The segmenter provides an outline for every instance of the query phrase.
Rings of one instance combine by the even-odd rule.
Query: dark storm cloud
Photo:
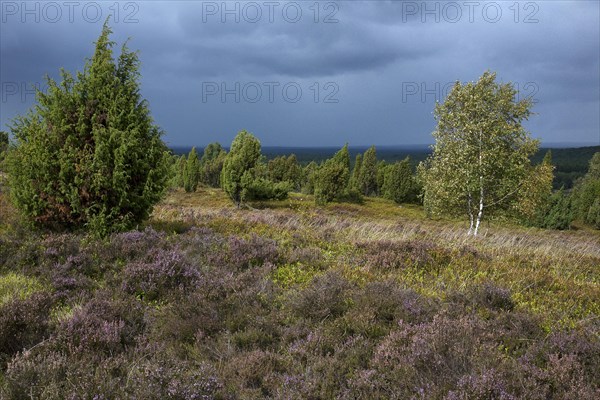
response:
[[[499,80],[515,82],[524,95],[533,95],[537,101],[534,111],[538,113],[528,125],[533,135],[549,142],[569,141],[600,142],[600,60],[599,3],[586,1],[520,2],[480,2],[476,7],[463,2],[425,2],[375,1],[320,2],[317,15],[313,2],[277,2],[272,16],[264,2],[227,2],[228,15],[221,2],[155,1],[131,3],[123,2],[115,9],[113,1],[100,3],[103,18],[94,23],[76,12],[72,23],[65,16],[55,23],[44,22],[43,14],[39,23],[12,13],[2,15],[0,73],[3,86],[0,121],[3,127],[14,114],[23,113],[32,102],[31,93],[20,93],[22,83],[41,82],[45,72],[56,78],[60,66],[72,71],[82,69],[85,57],[90,57],[104,18],[112,12],[113,39],[119,44],[131,36],[130,47],[141,50],[143,92],[158,123],[167,131],[166,140],[174,145],[203,144],[216,140],[227,143],[240,128],[251,130],[267,145],[296,145],[381,144],[427,143],[435,123],[431,114],[436,100],[442,100],[451,82],[476,80],[486,69],[497,71]],[[300,88],[303,96],[293,103],[281,90],[289,85]],[[245,87],[253,90],[262,86],[262,99],[255,103],[248,102],[251,91],[240,93]],[[264,83],[277,83],[271,102]],[[233,93],[222,97],[221,88],[238,91],[239,103]],[[208,96],[205,88],[218,88],[219,93]],[[255,19],[256,5],[263,15]],[[303,15],[294,22],[298,7]]]

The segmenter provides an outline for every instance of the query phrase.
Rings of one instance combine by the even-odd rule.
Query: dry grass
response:
[[[466,225],[461,221],[426,219],[421,208],[414,206],[399,206],[387,200],[369,198],[362,204],[330,204],[325,207],[316,207],[311,196],[294,194],[286,201],[253,203],[250,209],[236,209],[219,189],[203,189],[195,193],[172,192],[164,202],[155,208],[151,224],[176,231],[193,226],[205,226],[223,234],[250,235],[254,233],[275,239],[284,248],[312,246],[322,249],[331,268],[339,268],[348,277],[362,283],[377,278],[390,278],[402,281],[422,293],[432,296],[443,296],[444,292],[453,289],[461,290],[474,283],[492,281],[511,290],[518,305],[545,316],[548,326],[556,323],[572,326],[600,314],[600,232],[588,230],[553,231],[513,226],[498,222],[486,223],[478,238],[466,237]],[[473,249],[483,258],[475,263],[460,257],[454,257],[445,265],[432,271],[415,269],[387,272],[372,270],[357,262],[357,243],[388,242],[402,244],[410,241],[435,244],[455,254],[466,247]]]
[[[247,224],[263,224],[282,230],[335,231],[336,241],[348,242],[385,240],[390,241],[401,241],[422,239],[451,246],[462,246],[468,244],[482,247],[496,255],[514,255],[525,254],[555,258],[600,257],[600,232],[587,229],[566,231],[554,231],[492,223],[485,223],[478,238],[466,237],[466,226],[463,222],[448,220],[428,220],[420,207],[412,205],[399,206],[390,201],[376,198],[367,198],[364,205],[331,203],[325,207],[314,206],[312,196],[293,194],[289,200],[251,204],[252,210],[237,210],[220,189],[202,189],[195,193],[172,192],[166,200],[156,208],[153,216],[154,220],[183,221],[195,224],[215,218],[222,218]]]

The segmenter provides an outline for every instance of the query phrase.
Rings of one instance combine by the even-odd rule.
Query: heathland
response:
[[[173,189],[139,230],[97,239],[78,233],[40,233],[21,228],[10,205],[1,196],[0,271],[0,341],[2,398],[142,398],[146,399],[251,398],[307,399],[347,398],[548,399],[597,399],[600,380],[600,232],[583,227],[567,231],[540,230],[498,222],[484,223],[479,237],[466,237],[464,221],[426,219],[421,206],[399,204],[380,198],[366,198],[362,204],[336,203],[316,207],[311,195],[293,194],[286,200],[249,203],[248,209],[237,209],[221,189],[203,188],[192,194]]]

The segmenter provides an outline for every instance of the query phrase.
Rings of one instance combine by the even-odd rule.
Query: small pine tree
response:
[[[378,193],[377,174],[377,161],[376,150],[374,146],[372,146],[364,153],[358,182],[361,193],[366,196],[373,196]]]
[[[287,182],[292,189],[296,190],[300,190],[302,183],[302,168],[298,163],[295,154],[292,154],[288,156],[280,156],[268,161],[268,176],[271,181],[276,182]]]
[[[109,38],[111,31],[106,22],[97,41],[94,55],[86,64],[83,72],[74,77],[66,71],[61,71],[63,81],[58,83],[47,77],[48,91],[37,93],[38,105],[26,115],[15,119],[11,128],[15,138],[15,149],[9,153],[8,165],[11,194],[14,203],[26,219],[37,225],[51,228],[74,229],[85,227],[97,235],[104,236],[111,232],[129,229],[147,218],[156,202],[161,198],[169,178],[167,149],[161,138],[162,131],[153,123],[146,101],[140,95],[138,56],[124,45],[116,63],[113,57],[113,43]]]
[[[381,190],[383,197],[394,201],[399,204],[416,201],[416,185],[410,164],[410,160],[407,156],[407,158],[394,164],[389,166],[385,169],[384,182]]]
[[[592,226],[597,229],[600,229],[600,197],[599,197],[595,199],[588,211],[585,221]]]
[[[226,152],[219,143],[210,143],[205,149],[201,160],[200,161],[200,181],[206,185],[213,187],[220,187],[220,177],[226,155]]]
[[[322,205],[342,197],[347,191],[349,184],[350,170],[349,161],[348,144],[338,151],[332,158],[327,160],[319,169],[315,181],[315,186],[314,190],[316,203]]]
[[[230,151],[225,158],[223,168],[221,175],[221,183],[223,190],[227,193],[238,208],[241,204],[243,187],[242,182],[242,178],[246,172],[254,169],[259,163],[261,159],[261,146],[259,141],[251,134],[242,129],[234,139],[231,145]],[[248,177],[244,182],[248,184]]]
[[[569,229],[574,218],[574,214],[572,205],[571,196],[565,193],[563,188],[551,194],[538,210],[534,218],[529,224],[540,228],[549,229],[564,230]]]
[[[333,161],[338,163],[345,169],[349,171],[350,171],[350,158],[349,154],[348,143],[346,143],[339,151],[335,153],[333,157],[332,156]],[[349,179],[349,176],[346,178]]]
[[[590,162],[588,172],[574,187],[573,196],[574,207],[577,218],[588,224],[600,229],[600,220],[598,217],[598,199],[600,199],[600,152],[594,154]]]
[[[286,162],[287,167],[283,182],[288,182],[295,191],[299,191],[301,188],[303,174],[302,168],[298,162],[297,158],[295,154],[292,154],[287,157]]]
[[[301,191],[306,194],[314,194],[315,183],[317,176],[319,168],[318,164],[314,161],[311,161],[305,168],[304,166],[302,177],[303,175],[303,181]]]
[[[193,147],[188,155],[185,167],[184,174],[184,190],[189,193],[191,192],[195,192],[198,186],[200,179],[200,164],[197,153],[195,147]]]
[[[344,166],[344,165],[329,158],[320,168],[315,181],[315,189],[314,191],[316,204],[322,205],[340,198],[344,193],[347,183],[348,170]]]
[[[385,178],[385,174],[390,165],[388,164],[383,160],[382,160],[378,162],[377,167],[377,186],[378,188],[382,188],[384,184]]]
[[[187,161],[185,154],[180,156],[181,157],[177,157],[174,163],[174,170],[173,174],[174,178],[174,186],[178,188],[184,188],[185,182],[185,173]]]
[[[239,208],[242,203],[251,200],[282,199],[286,197],[290,188],[287,182],[275,183],[268,179],[267,174],[267,168],[264,162],[261,153],[261,145],[257,138],[245,131],[240,131],[232,143],[231,149],[225,158],[221,175],[221,184],[224,190]]]
[[[358,153],[355,158],[355,161],[350,180],[350,187],[356,190],[359,190],[359,186],[360,176],[362,164],[362,154]]]
[[[513,202],[512,207],[512,212],[516,214],[516,219],[524,220],[526,221],[536,217],[540,210],[548,206],[547,202],[552,198],[552,183],[554,178],[552,161],[550,150],[545,155],[541,164],[528,168],[528,179],[522,182],[516,193],[517,195],[517,201]]]

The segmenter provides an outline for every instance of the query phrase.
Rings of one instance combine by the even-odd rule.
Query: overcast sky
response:
[[[56,77],[61,66],[71,71],[81,70],[108,14],[117,44],[131,37],[130,48],[139,50],[142,64],[142,93],[149,102],[154,119],[166,131],[165,141],[172,146],[203,145],[217,140],[227,146],[240,128],[254,133],[264,145],[289,146],[370,145],[430,144],[435,122],[432,113],[436,99],[442,101],[453,81],[474,81],[487,69],[497,72],[500,81],[516,83],[523,96],[534,96],[536,114],[526,125],[532,135],[546,143],[569,142],[600,144],[600,2],[596,1],[478,1],[439,2],[383,1],[312,1],[203,2],[199,1],[77,2],[29,2],[0,0],[0,79],[2,87],[0,129],[35,103],[29,88],[32,83],[44,86],[44,74]]]

